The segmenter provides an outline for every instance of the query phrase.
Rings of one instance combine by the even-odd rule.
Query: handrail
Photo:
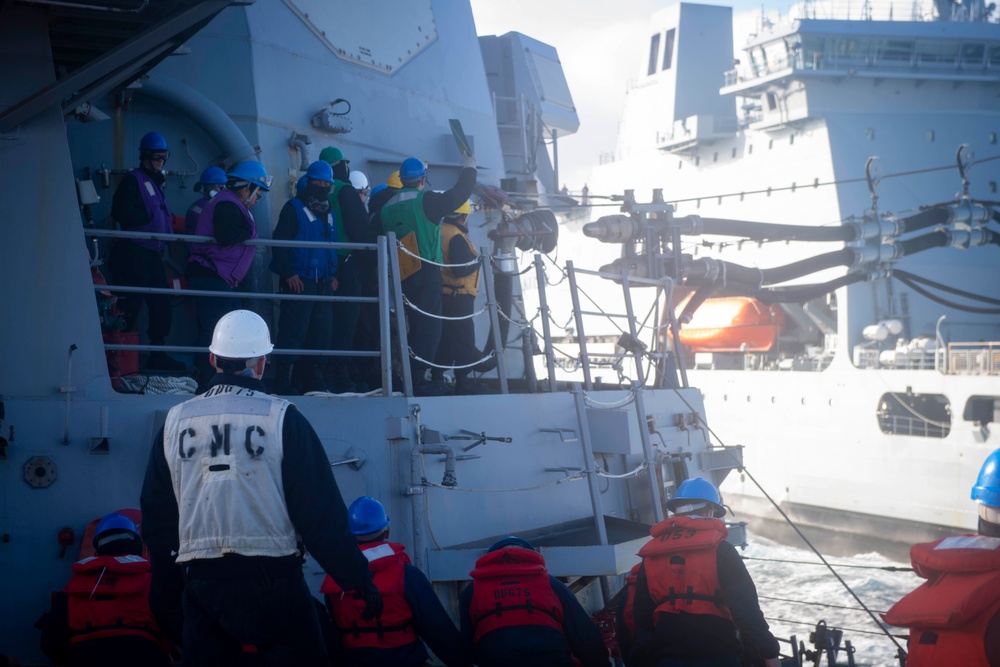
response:
[[[132,232],[121,230],[88,228],[84,230],[85,236],[95,237],[149,240],[178,241],[193,243],[206,243],[217,244],[215,237],[184,234],[162,233]],[[282,240],[260,238],[249,239],[235,245],[274,247],[307,248],[312,247],[357,250],[377,250],[377,243],[357,243],[333,241],[312,241]]]
[[[387,329],[391,310],[398,320],[402,320],[402,301],[390,294],[388,280],[379,275],[379,296],[329,296],[259,292],[234,292],[230,291],[124,286],[93,284],[96,292],[180,295],[215,298],[240,298],[276,301],[297,301],[363,303],[373,303],[379,306],[382,337],[378,350],[274,349],[271,354],[304,356],[361,357],[381,358],[382,374],[382,396],[391,396],[393,392],[391,371],[392,365],[392,348]],[[380,236],[375,243],[359,243],[262,239],[248,240],[234,245],[274,247],[313,247],[376,251],[379,273],[388,275],[393,269],[398,276],[398,265],[388,263],[388,248],[396,244],[395,234],[389,232],[388,237]],[[216,243],[214,238],[200,235],[132,232],[118,230],[84,229],[85,236],[92,237],[174,241],[201,243]],[[192,353],[197,354],[206,352],[204,346],[164,345],[134,345],[118,343],[105,343],[104,348],[109,351],[150,351]],[[406,395],[413,395],[410,382],[404,381]],[[406,361],[407,355],[400,350],[400,358]],[[400,344],[406,345],[404,333]],[[398,288],[399,283],[398,279],[393,281]]]

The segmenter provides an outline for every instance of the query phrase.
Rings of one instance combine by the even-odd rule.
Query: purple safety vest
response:
[[[255,247],[242,245],[225,246],[209,243],[191,243],[188,261],[199,264],[212,270],[234,288],[245,276],[249,269],[255,254]],[[214,236],[213,220],[215,208],[222,202],[231,202],[239,207],[246,225],[251,232],[250,240],[258,237],[255,223],[248,209],[232,191],[224,190],[217,195],[204,206],[197,222],[194,234],[205,236]]]
[[[136,178],[144,205],[149,221],[146,225],[129,229],[129,231],[159,233],[172,233],[172,216],[167,204],[164,191],[142,168],[136,168],[129,173]],[[158,252],[162,252],[166,241],[149,239],[129,239],[136,245]]]

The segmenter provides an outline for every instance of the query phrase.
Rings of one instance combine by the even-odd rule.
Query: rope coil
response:
[[[173,377],[138,375],[135,376],[124,376],[120,377],[122,389],[127,393],[150,394],[185,395],[196,395],[198,382],[191,377]]]

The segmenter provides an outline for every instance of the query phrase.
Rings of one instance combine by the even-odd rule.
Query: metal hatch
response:
[[[295,13],[338,58],[388,74],[395,72],[437,39],[437,29],[430,0],[414,0],[394,5],[391,12],[379,11],[379,3],[334,3],[327,0],[284,0]]]

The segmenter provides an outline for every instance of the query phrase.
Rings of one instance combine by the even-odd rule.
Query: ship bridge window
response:
[[[806,69],[820,69],[824,67],[823,58],[824,60],[824,39],[817,36],[804,36],[802,39],[802,45],[799,66]]]
[[[651,37],[649,60],[647,74],[652,75],[657,72],[657,67],[660,41],[661,37],[660,32]]]
[[[669,70],[672,66],[672,55],[674,46],[676,29],[671,29],[666,32],[666,36],[664,44],[664,48],[662,64],[662,70]]]
[[[982,65],[984,60],[986,49],[985,45],[981,43],[964,43],[961,48],[961,63],[964,65]]]
[[[1000,68],[1000,45],[994,45],[990,47],[989,58],[989,66],[992,68]]]
[[[916,50],[917,63],[925,65],[953,65],[956,63],[958,54],[958,43],[953,41],[941,40],[936,40],[932,41],[922,41],[917,43]]]
[[[765,62],[765,57],[762,49],[756,47],[749,51],[751,62],[755,76],[759,77],[765,75],[767,72],[767,68]]]
[[[916,394],[908,391],[897,393],[884,393],[878,402],[877,415],[879,426],[882,432],[888,434],[935,438],[945,438],[951,430],[951,406],[946,396],[939,394]]]
[[[876,60],[899,62],[911,62],[913,57],[914,47],[914,42],[909,40],[896,40],[888,39],[886,40],[877,40],[874,45],[875,51],[874,51]]]
[[[839,38],[834,40],[832,51],[834,57],[839,60],[854,61],[862,61],[866,58],[868,51],[868,43],[866,40],[847,38]]]
[[[964,409],[963,416],[963,420],[973,422],[974,426],[982,429],[992,423],[1000,422],[1000,397],[992,396],[971,396],[968,400]]]

